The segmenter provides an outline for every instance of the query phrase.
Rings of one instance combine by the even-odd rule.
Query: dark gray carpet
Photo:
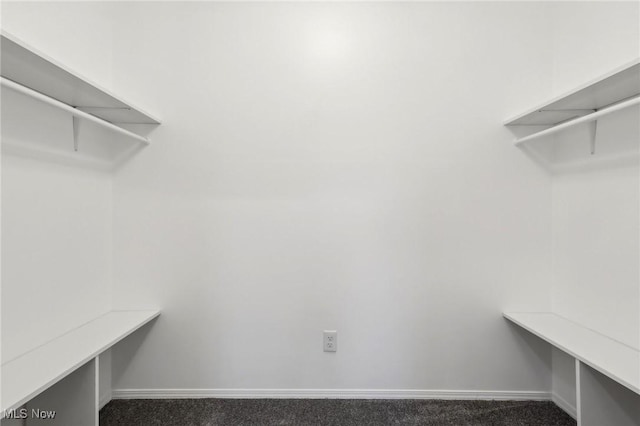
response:
[[[439,400],[348,400],[314,399],[183,399],[179,400],[113,400],[100,411],[100,426],[130,426],[165,425],[169,426],[252,425],[411,425],[499,426],[575,426],[576,422],[551,402],[527,401],[461,401]]]

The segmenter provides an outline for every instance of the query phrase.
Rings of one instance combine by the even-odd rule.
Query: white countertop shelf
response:
[[[2,364],[1,369],[2,391],[0,412],[17,408],[118,342],[155,318],[161,313],[157,310],[145,310],[143,311],[111,311],[36,348]]]
[[[503,313],[505,318],[553,345],[589,366],[616,381],[636,393],[640,394],[640,351],[576,323],[550,312],[514,313]]]

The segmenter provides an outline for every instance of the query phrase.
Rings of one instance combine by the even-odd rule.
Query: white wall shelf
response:
[[[97,357],[106,350],[161,314],[157,310],[146,310],[142,311],[111,311],[38,347],[2,364],[1,377],[2,382],[1,411],[2,415],[27,403],[90,362],[97,362]]]
[[[95,84],[53,59],[31,47],[8,33],[2,32],[0,36],[0,50],[1,54],[0,67],[3,86],[65,110],[73,116],[90,120],[124,134],[145,143],[149,143],[148,139],[121,127],[122,124],[138,124],[159,125],[160,121],[148,113]]]
[[[504,126],[535,126],[537,130],[541,125],[547,128],[515,140],[516,145],[561,131],[565,129],[582,123],[593,122],[605,115],[636,105],[640,104],[640,59],[635,60],[575,89],[505,121]],[[595,131],[593,135],[595,139]]]
[[[578,420],[578,426],[610,424],[640,426],[640,351],[553,313],[545,312],[533,313],[503,313],[504,317],[573,357],[576,364],[576,395]],[[611,403],[607,403],[608,398],[601,398],[602,394],[618,395]],[[598,409],[594,411],[594,404],[598,404]]]

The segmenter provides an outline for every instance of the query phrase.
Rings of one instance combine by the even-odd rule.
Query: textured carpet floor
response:
[[[311,399],[183,399],[179,400],[113,400],[100,411],[100,426],[130,426],[164,425],[171,426],[250,425],[400,425],[511,426],[575,426],[576,422],[551,402],[523,401],[461,401],[439,400],[347,400]]]

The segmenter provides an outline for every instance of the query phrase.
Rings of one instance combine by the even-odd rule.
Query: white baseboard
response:
[[[460,400],[551,400],[551,392],[535,391],[478,391],[462,390],[458,391],[442,390],[393,390],[371,389],[114,389],[112,395],[112,399],[179,399],[212,398],[247,399],[263,399],[267,398],[278,399],[372,399],[437,399]]]
[[[555,393],[551,394],[551,400],[560,408],[577,421],[577,408]]]

